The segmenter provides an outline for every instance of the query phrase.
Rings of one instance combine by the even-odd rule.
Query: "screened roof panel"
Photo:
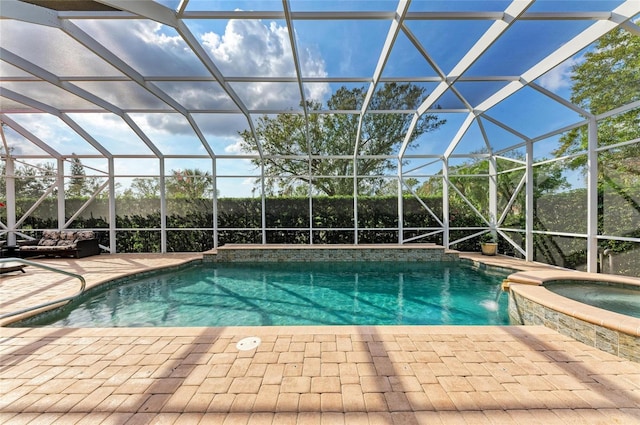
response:
[[[430,158],[426,160],[422,159],[419,160],[415,159],[411,159],[406,162],[403,166],[403,172],[405,176],[434,176],[442,174],[443,166],[443,162],[440,158],[434,159],[435,158]]]
[[[503,123],[517,131],[532,138],[546,133],[584,120],[584,118],[565,106],[530,88],[525,87],[494,107],[487,111],[487,115]],[[537,119],[534,121],[529,118],[535,115]]]
[[[292,77],[296,76],[291,46],[286,23],[280,20],[235,19],[225,21],[211,20],[190,21],[189,25],[201,33],[204,48],[221,72],[227,77]]]
[[[507,85],[509,81],[475,81],[471,82],[459,81],[455,86],[462,97],[473,107],[477,106],[499,90]]]
[[[332,88],[331,84],[324,82],[310,82],[306,83],[303,83],[304,96],[307,101],[323,101],[328,97],[330,92]]]
[[[428,132],[423,134],[416,139],[415,143],[407,147],[406,155],[443,155],[452,140],[458,132],[460,128],[470,114],[466,113],[447,113],[437,115],[440,120],[445,120],[445,123],[439,127],[437,131]]]
[[[451,89],[447,89],[445,93],[436,100],[434,106],[435,108],[450,109],[468,109],[467,107],[457,94]]]
[[[193,116],[194,120],[204,135],[207,142],[216,155],[236,155],[244,153],[239,148],[240,139],[239,133],[249,128],[247,118],[242,114],[226,114],[222,113],[210,114],[201,114],[195,113]]]
[[[8,78],[33,79],[34,77],[29,73],[2,60],[0,60],[0,74],[1,78]]]
[[[420,136],[414,145],[405,145],[412,135],[411,125],[395,155],[438,155],[476,150],[475,138],[464,137],[456,148],[462,125],[477,116],[484,125],[492,148],[503,149],[522,140],[502,127],[533,137],[585,119],[565,103],[571,100],[573,67],[585,61],[586,52],[596,50],[596,40],[640,13],[640,4],[636,0],[566,1],[411,1],[405,14],[401,1],[221,0],[139,0],[135,2],[109,0],[123,12],[58,11],[15,0],[1,10],[0,110],[9,128],[20,116],[53,116],[67,113],[84,130],[77,133],[65,125],[51,125],[50,132],[70,131],[87,140],[88,151],[116,155],[258,155],[258,143],[241,144],[240,131],[250,139],[256,136],[256,120],[265,114],[271,117],[284,112],[315,119],[335,115],[356,124],[350,140],[341,141],[334,155],[353,155],[361,118],[388,113],[411,116],[440,110],[437,117],[448,121],[437,130]],[[378,101],[379,93],[390,84],[411,84],[425,90],[416,102],[400,104]],[[320,102],[320,111],[304,111],[301,101]],[[27,119],[23,125],[36,125],[36,119]],[[62,150],[74,149],[72,142]],[[538,85],[527,87],[533,79]]]
[[[491,148],[494,153],[502,151],[504,149],[524,142],[524,140],[517,135],[498,125],[486,119],[481,118],[481,122],[490,144]]]
[[[145,76],[178,76],[182,77],[197,76],[210,76],[210,74],[202,63],[173,28],[148,20],[134,20],[130,19],[122,20],[76,20],[75,24],[108,49],[121,60]]]
[[[179,7],[180,3],[181,3],[180,0],[153,0],[156,2],[164,6],[172,9],[175,10]]]
[[[18,102],[3,96],[0,96],[0,109],[5,113],[13,113],[17,112],[24,113],[38,112],[36,110],[30,107]]]
[[[37,139],[45,143],[61,155],[69,155],[73,154],[84,155],[101,155],[98,151],[60,119],[52,115],[32,114],[15,114],[13,117],[18,124],[25,128]]]
[[[9,126],[6,126],[3,130],[8,145],[12,150],[12,154],[18,156],[32,156],[49,157],[50,155],[45,151],[24,136],[20,134]]]
[[[96,55],[59,29],[10,20],[2,20],[0,27],[0,38],[2,42],[2,47],[19,56],[23,59],[60,77],[91,77],[121,76],[123,75],[107,62]]]
[[[326,76],[332,78],[359,77],[369,77],[373,74],[390,25],[389,20],[293,20],[298,39],[298,48],[301,52],[308,51],[308,56],[300,55],[306,60],[301,60],[302,77],[309,77]]]
[[[96,113],[92,114],[70,114],[70,117],[79,124],[99,143],[113,155],[153,155],[153,151],[146,145],[128,124],[117,115],[105,113]]]
[[[489,151],[481,130],[476,120],[474,120],[468,128],[452,153],[454,155],[476,153],[488,153]]]
[[[448,74],[494,22],[490,20],[432,20],[428,21],[416,20],[406,20],[404,25],[417,39],[422,47],[444,73]],[[473,2],[451,2],[447,4],[467,3],[476,4]],[[414,2],[410,5],[425,3],[429,4],[432,2]]]
[[[573,67],[583,62],[583,56],[585,52],[593,48],[593,45],[576,54],[571,57],[538,78],[534,82],[545,89],[562,98],[569,101],[571,94]]]
[[[241,0],[237,1],[221,0],[192,0],[187,3],[186,11],[233,11],[237,10],[266,11],[282,11],[282,2],[279,0]],[[173,6],[172,0],[164,0],[168,5]]]
[[[425,57],[411,41],[404,32],[400,32],[395,42],[392,50],[386,63],[382,76],[385,77],[418,77],[422,78],[431,77],[439,77],[438,73],[434,70]]]
[[[264,110],[268,109],[280,111],[291,109],[300,109],[300,104],[301,100],[299,87],[297,83],[252,82],[248,83],[242,82],[234,82],[229,84],[237,93],[246,106],[251,110]]]
[[[546,0],[534,3],[528,10],[532,12],[561,12],[594,11],[608,11],[614,9],[624,2],[623,0],[586,0],[574,1]]]
[[[159,173],[159,162],[157,158],[114,158],[114,167],[116,174],[120,175],[147,176],[157,176]],[[121,183],[125,187],[129,187],[132,179],[124,178],[122,179],[118,179],[117,183]]]
[[[507,0],[494,0],[472,1],[461,1],[439,0],[432,0],[428,1],[415,1],[411,3],[409,11],[412,12],[431,12],[468,11],[479,11],[500,12],[505,10],[511,2]]]
[[[317,101],[322,104],[321,109],[341,110],[352,111],[362,109],[364,97],[369,87],[370,83],[366,82],[344,82],[333,82],[328,84],[322,83],[305,83],[305,92],[307,99]],[[348,95],[349,102],[339,100],[346,96],[344,92],[354,92],[362,94],[354,98]],[[327,104],[331,102],[332,107]],[[355,98],[355,102],[351,101]]]
[[[593,21],[585,20],[563,21],[539,21],[519,21],[514,23],[483,55],[478,61],[473,64],[465,74],[467,76],[507,75],[520,75],[526,71],[588,27],[593,24]]]
[[[207,155],[207,152],[203,144],[198,138],[193,129],[185,117],[176,113],[137,113],[129,115],[131,117],[163,155]]]
[[[406,102],[400,102],[397,96],[386,96],[380,93],[393,93],[394,88],[387,88],[391,83],[379,83],[376,87],[371,103],[369,105],[369,109],[374,110],[385,110],[389,111],[404,110],[410,113],[414,112],[418,107],[433,91],[437,85],[437,83],[410,82],[404,83],[392,83],[395,87],[409,86],[415,88],[416,96],[413,104]]]
[[[291,7],[292,11],[313,11],[317,12],[330,10],[333,11],[385,11],[390,12],[396,10],[397,4],[396,0],[371,0],[367,1],[355,0],[323,0],[322,2],[307,0],[291,0]]]
[[[62,88],[43,81],[30,81],[28,82],[12,81],[3,82],[2,87],[30,99],[60,110],[101,110],[100,106],[93,103]]]
[[[124,110],[171,110],[170,106],[136,83],[129,81],[76,81],[75,85]]]
[[[239,111],[238,107],[220,85],[215,81],[153,81],[155,85],[185,108],[191,111],[195,112],[203,110],[218,111]]]

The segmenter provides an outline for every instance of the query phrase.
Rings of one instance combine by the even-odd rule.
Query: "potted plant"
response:
[[[498,244],[496,238],[493,234],[489,232],[482,235],[480,239],[481,251],[483,255],[494,256],[498,253],[497,252]]]

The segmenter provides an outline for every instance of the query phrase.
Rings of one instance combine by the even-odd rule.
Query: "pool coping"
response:
[[[506,282],[509,292],[509,314],[512,320],[523,325],[543,325],[601,350],[640,363],[640,318],[625,315],[576,301],[551,291],[544,286],[545,283],[561,281],[608,282],[640,287],[640,279],[630,277],[588,273],[576,271],[531,271],[515,273],[509,276]]]

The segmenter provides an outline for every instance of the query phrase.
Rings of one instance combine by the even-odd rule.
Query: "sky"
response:
[[[146,20],[76,20],[70,23],[114,53],[123,62],[189,110],[219,111],[215,114],[193,113],[193,117],[216,155],[235,156],[242,154],[238,133],[248,128],[246,119],[218,82],[204,79],[211,75],[174,28]],[[0,45],[58,77],[69,78],[75,86],[119,108],[140,110],[129,115],[164,155],[207,154],[186,118],[132,82],[121,81],[122,73],[59,30],[6,20],[2,21]],[[296,77],[288,27],[283,20],[185,19],[187,27],[248,109],[260,111],[298,109],[301,92],[296,82],[250,82],[246,77]],[[390,24],[388,20],[293,20],[301,75],[308,78],[372,79]],[[592,24],[590,20],[515,22],[462,77],[518,76]],[[580,115],[531,88],[524,88],[486,113],[530,138],[581,121]],[[438,20],[426,22],[408,20],[406,27],[446,76],[491,24],[492,20]],[[117,155],[145,155],[153,153],[127,123],[112,113],[69,112],[69,116],[109,151]],[[53,115],[12,113],[7,116],[64,155],[97,155],[98,151],[83,141],[82,137]],[[407,79],[438,76],[437,71],[428,63],[404,31],[399,33],[381,77]],[[2,87],[58,108],[93,110],[96,106],[48,83],[4,82]],[[245,158],[219,159],[216,172],[236,177],[219,181],[222,196],[250,195],[257,172]],[[396,1],[329,1],[291,0],[292,12],[335,10],[342,11],[394,11]],[[419,138],[419,147],[408,154],[442,154],[467,114],[440,114],[448,122],[437,131]],[[583,61],[584,49],[540,78],[535,83],[564,98],[570,99],[572,68]],[[419,1],[412,1],[409,12],[444,11],[451,9],[501,11],[510,3],[503,1]],[[281,1],[190,1],[186,11],[219,10],[243,10],[282,11]],[[621,1],[543,1],[536,2],[528,11],[537,12],[586,10],[597,11],[615,7]],[[498,81],[457,84],[461,93],[474,107],[507,83]],[[368,86],[367,82],[304,83],[304,97],[325,102],[338,87]],[[127,175],[155,174],[157,161],[121,159],[116,160],[116,173]],[[500,150],[520,140],[497,126],[483,120],[493,148]],[[479,126],[473,124],[454,153],[466,154],[485,146]],[[16,154],[35,155],[43,152],[9,129],[6,138]],[[210,168],[211,160],[167,160],[166,169]],[[465,107],[457,97],[449,91],[435,103],[446,110]],[[5,78],[29,75],[1,60],[0,71]],[[557,136],[539,148],[539,158],[548,155],[557,142]],[[106,171],[106,161],[86,158],[83,164]],[[95,76],[112,77],[110,81],[89,81]],[[179,1],[159,1],[168,7],[177,7]],[[430,91],[437,83],[419,83]],[[3,109],[16,106],[3,98]],[[143,112],[152,107],[156,113]],[[437,166],[427,172],[437,172]]]

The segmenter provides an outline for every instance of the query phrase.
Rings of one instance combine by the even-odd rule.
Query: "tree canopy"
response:
[[[255,130],[265,158],[252,160],[257,167],[264,165],[265,175],[278,177],[267,180],[267,191],[271,193],[294,194],[309,194],[309,185],[315,194],[333,195],[353,195],[353,180],[348,178],[354,175],[354,162],[352,158],[338,159],[324,158],[333,155],[353,156],[355,151],[362,156],[357,159],[357,174],[363,176],[373,176],[385,174],[397,167],[395,159],[373,158],[369,156],[393,155],[402,143],[409,128],[413,114],[387,113],[383,114],[367,113],[363,117],[361,130],[358,138],[359,114],[331,113],[320,113],[324,106],[318,101],[307,101],[308,127],[303,114],[279,114],[275,117],[265,116],[260,117]],[[368,110],[415,110],[425,97],[425,89],[412,84],[386,83],[374,94]],[[350,89],[341,86],[327,102],[326,107],[329,111],[360,111],[366,95],[365,87]],[[424,114],[411,135],[410,146],[425,132],[434,131],[446,122],[435,115]],[[359,187],[359,194],[373,194],[385,187],[386,179],[371,177]],[[241,147],[244,152],[256,152],[256,141],[250,131],[243,131]],[[309,160],[291,159],[297,155],[310,156]]]
[[[596,44],[594,49],[584,54],[584,61],[573,67],[571,101],[595,115],[600,114],[631,103],[640,100],[640,38],[623,29],[619,28],[603,36]],[[640,138],[640,107],[628,112],[601,120],[598,124],[598,146],[607,146]],[[601,161],[605,161],[613,166],[618,174],[623,174],[634,181],[640,178],[640,144],[635,143],[616,150],[604,151],[600,154]],[[588,137],[588,129],[586,125],[566,133],[561,139],[560,146],[554,153],[559,156],[582,152],[587,149]],[[586,162],[586,156],[575,157],[569,164],[573,168],[584,166]]]
[[[214,188],[213,179],[210,172],[197,169],[172,170],[172,177],[166,179],[166,187],[167,197],[172,198],[185,198],[189,199],[208,198],[212,197]]]
[[[449,166],[449,182],[482,213],[489,217],[489,160],[485,158],[469,158],[471,159],[461,164]],[[534,199],[564,191],[570,188],[569,183],[563,173],[563,162],[550,162],[533,168],[534,180]],[[515,167],[510,159],[523,161],[525,156],[514,153],[509,153],[496,160],[497,169],[502,172],[496,175],[498,208],[499,216],[508,203],[525,171],[521,170],[505,172]],[[431,196],[442,196],[444,180],[440,171],[438,176],[428,178],[415,190],[417,195],[424,197]],[[525,204],[525,191],[521,189],[512,208],[516,216],[510,216],[511,220],[524,220]],[[452,209],[468,209],[467,205],[455,191],[451,191],[449,201]],[[476,154],[488,154],[486,148],[471,153]]]

